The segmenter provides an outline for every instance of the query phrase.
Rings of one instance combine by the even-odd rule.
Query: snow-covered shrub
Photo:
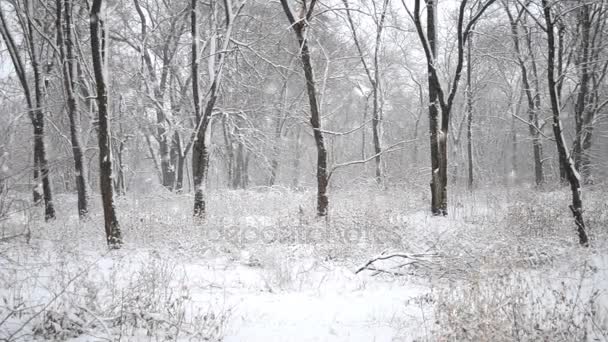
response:
[[[608,336],[608,331],[597,323],[603,319],[593,308],[599,292],[582,285],[587,279],[574,280],[553,278],[536,278],[528,273],[527,275],[517,274],[493,277],[481,277],[475,281],[435,289],[433,300],[434,304],[436,327],[434,334],[436,340],[455,341],[581,341]]]
[[[547,202],[546,198],[539,198],[542,196],[528,196],[509,205],[504,216],[503,226],[519,236],[534,237],[548,237],[560,235],[563,230],[562,228],[569,224],[574,225],[573,221],[568,221],[570,213],[566,200]]]
[[[120,335],[132,336],[144,333],[149,336],[164,340],[168,339],[175,340],[179,336],[208,341],[216,341],[221,340],[225,322],[228,316],[228,311],[216,311],[210,308],[204,310],[200,307],[192,305],[191,289],[188,285],[185,273],[177,267],[175,261],[161,256],[153,251],[147,258],[134,268],[128,277],[123,273],[118,276],[122,278],[109,283],[114,283],[111,297],[112,301],[106,304],[104,309],[106,316],[112,317],[111,326],[117,330]],[[129,272],[129,264],[123,266],[123,271]]]
[[[52,309],[47,309],[37,322],[34,323],[33,330],[34,336],[42,338],[45,340],[64,340],[82,335],[89,326],[86,321],[85,313],[81,308],[66,307],[65,303],[61,303]]]

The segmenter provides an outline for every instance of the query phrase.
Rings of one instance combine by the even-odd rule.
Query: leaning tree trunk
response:
[[[313,129],[313,133],[317,152],[317,215],[322,217],[327,215],[329,203],[327,194],[328,180],[329,182],[327,167],[327,153],[321,128],[321,120],[316,90],[314,75],[307,38],[305,31],[308,20],[311,19],[316,1],[312,0],[308,9],[304,17],[296,19],[295,15],[290,6],[287,0],[281,0],[281,4],[296,35],[300,49],[300,55],[305,76],[307,90],[311,115],[310,122]]]
[[[547,75],[549,92],[553,117],[553,130],[560,159],[564,162],[563,166],[566,174],[566,178],[569,182],[572,194],[572,203],[570,207],[574,217],[579,239],[579,243],[583,246],[588,246],[589,242],[583,217],[583,206],[581,194],[580,176],[569,153],[563,133],[560,117],[560,101],[556,88],[557,84],[555,78],[555,49],[554,26],[553,20],[551,14],[551,6],[547,0],[542,0],[543,10],[546,23],[546,27],[548,47]]]
[[[82,219],[86,218],[88,213],[88,187],[86,179],[86,168],[80,135],[81,134],[80,115],[76,97],[77,87],[77,62],[74,50],[74,41],[72,37],[73,28],[72,15],[72,0],[60,0],[56,0],[57,14],[57,39],[61,55],[64,86],[66,94],[67,113],[70,125],[70,135],[75,172],[75,180],[78,200],[77,204],[79,217]],[[63,1],[64,7],[62,10],[62,2]]]
[[[104,61],[105,53],[103,49],[101,41],[104,34],[102,27],[101,7],[103,0],[93,0],[90,16],[91,47],[93,68],[96,84],[96,97],[98,109],[98,137],[100,169],[100,187],[104,217],[105,228],[107,243],[110,248],[119,248],[122,243],[121,233],[118,220],[116,215],[113,195],[112,172],[112,159],[110,133],[110,124],[108,114],[108,99],[105,75],[105,65]]]

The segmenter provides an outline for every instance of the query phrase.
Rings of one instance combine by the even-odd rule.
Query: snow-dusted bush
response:
[[[604,312],[597,311],[595,305],[600,292],[582,284],[588,280],[583,273],[580,279],[543,278],[513,274],[500,277],[481,278],[471,282],[456,284],[447,288],[436,288],[433,296],[436,325],[435,338],[439,340],[452,341],[580,341],[604,339],[608,336],[608,329],[600,324],[606,319]]]
[[[162,257],[157,252],[105,255],[93,260],[85,251],[71,250],[55,245],[55,249],[47,250],[52,245],[46,242],[38,246],[14,245],[12,250],[1,256],[3,269],[0,285],[0,340],[19,341],[34,339],[45,340],[64,340],[77,337],[111,339],[122,337],[128,340],[144,337],[159,340],[175,340],[179,338],[210,341],[222,340],[225,322],[229,316],[229,310],[202,303],[194,303],[191,294],[191,286],[186,280],[184,271],[178,267],[175,259]],[[38,256],[41,246],[46,251]]]

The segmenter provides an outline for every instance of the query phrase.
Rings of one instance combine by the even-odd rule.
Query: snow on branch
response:
[[[417,141],[417,139],[413,139],[411,140],[403,140],[391,145],[385,149],[380,152],[373,155],[365,159],[351,161],[334,165],[330,171],[328,176],[328,180],[338,168],[342,168],[348,166],[359,164],[364,164],[385,153],[401,150],[401,148],[397,149],[396,147],[400,145]]]

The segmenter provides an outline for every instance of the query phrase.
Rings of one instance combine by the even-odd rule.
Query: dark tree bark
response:
[[[92,60],[93,68],[96,84],[96,96],[98,111],[98,137],[100,169],[100,187],[104,217],[105,230],[107,243],[110,248],[120,248],[122,242],[122,238],[119,224],[116,213],[113,194],[114,192],[112,180],[112,152],[110,137],[110,125],[108,111],[108,95],[105,77],[106,70],[105,61],[105,54],[103,41],[104,37],[104,32],[102,20],[101,8],[103,0],[93,0],[90,12],[90,22],[91,44]]]
[[[316,145],[317,155],[317,215],[322,217],[328,215],[328,210],[329,202],[327,194],[328,181],[327,158],[327,152],[324,141],[321,125],[321,117],[317,98],[314,74],[307,37],[305,32],[313,13],[317,0],[311,0],[307,7],[304,1],[304,9],[302,17],[297,17],[289,4],[288,0],[281,0],[282,7],[296,36],[300,49],[300,55],[305,77],[311,115],[310,122],[313,129],[313,133]]]
[[[206,181],[208,160],[208,153],[205,139],[210,112],[201,113],[199,87],[199,58],[198,54],[199,46],[197,0],[191,0],[191,35],[192,33],[191,54],[192,91],[195,116],[199,125],[196,129],[196,136],[193,146],[192,162],[193,182],[195,195],[194,202],[194,216],[198,218],[204,218],[206,214],[206,205],[204,197],[204,182]],[[215,101],[215,86],[212,85],[211,100]]]
[[[449,92],[446,99],[436,68],[437,55],[436,50],[436,0],[426,0],[427,16],[426,35],[423,28],[421,18],[421,0],[415,0],[413,17],[417,33],[423,47],[427,64],[429,95],[429,115],[432,176],[431,181],[431,210],[434,215],[447,215],[447,185],[448,181],[447,172],[447,146],[450,116],[462,72],[464,56],[464,48],[472,28],[486,10],[495,0],[489,0],[479,6],[479,10],[471,16],[467,24],[465,24],[465,12],[468,0],[461,0],[460,5],[457,26],[457,62],[454,75],[451,80]],[[407,9],[404,1],[402,0],[403,5]]]
[[[205,191],[204,187],[207,177],[209,160],[208,143],[206,139],[208,128],[218,95],[222,74],[223,66],[227,51],[230,45],[230,40],[235,16],[232,9],[232,4],[230,0],[224,0],[225,17],[225,31],[222,44],[219,51],[215,48],[215,42],[210,44],[210,56],[208,60],[211,79],[206,105],[201,113],[201,102],[199,84],[199,46],[197,0],[191,0],[191,32],[192,36],[191,51],[191,66],[192,88],[195,116],[197,124],[193,137],[192,155],[193,184],[195,193],[193,214],[197,218],[204,218],[206,214]],[[209,23],[216,29],[215,20]],[[241,10],[245,3],[241,3],[237,12]]]
[[[579,239],[579,243],[583,246],[588,246],[589,244],[585,223],[583,217],[583,204],[581,194],[580,176],[569,153],[563,133],[560,115],[561,108],[560,101],[557,90],[557,84],[555,76],[555,54],[556,50],[555,43],[554,24],[551,12],[551,5],[548,0],[542,0],[544,19],[545,17],[547,40],[547,71],[548,89],[551,102],[551,106],[553,117],[553,131],[556,143],[557,149],[561,159],[567,163],[564,164],[567,179],[570,185],[572,196],[572,203],[570,207],[574,217]]]
[[[34,165],[34,179],[37,183],[33,190],[33,197],[34,203],[39,203],[43,198],[45,210],[45,220],[50,220],[55,218],[55,213],[48,164],[46,156],[46,148],[44,140],[45,133],[44,124],[44,86],[41,74],[39,60],[39,50],[35,42],[34,36],[36,33],[33,28],[32,19],[29,12],[31,8],[30,4],[26,0],[25,7],[26,22],[20,24],[24,31],[25,41],[31,64],[34,84],[34,96],[32,96],[25,66],[19,52],[19,48],[15,43],[4,14],[4,11],[0,5],[0,32],[5,42],[15,70],[23,90],[27,105],[29,118],[33,126],[34,138],[34,149],[33,153]],[[38,185],[41,180],[42,186],[42,195],[38,189]],[[20,22],[22,17],[18,16]]]
[[[82,220],[88,216],[88,185],[86,179],[86,168],[80,134],[81,136],[80,114],[76,95],[78,91],[77,72],[77,58],[75,55],[74,41],[72,37],[73,32],[72,9],[72,0],[56,0],[56,9],[57,13],[56,23],[58,47],[60,51],[63,75],[64,89],[66,97],[67,113],[70,125],[70,135],[75,173],[75,180],[78,200],[77,203],[79,216]]]

